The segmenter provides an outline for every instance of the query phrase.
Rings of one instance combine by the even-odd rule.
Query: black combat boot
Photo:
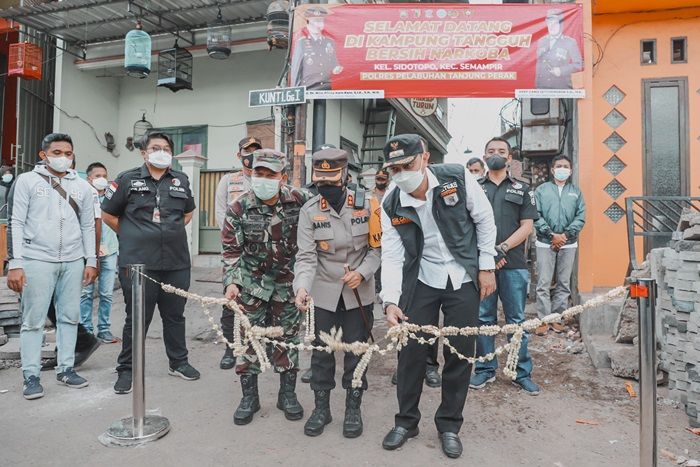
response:
[[[304,428],[304,433],[308,436],[318,436],[322,434],[326,425],[328,425],[332,420],[329,403],[330,395],[330,391],[324,390],[314,391],[315,399],[315,407],[310,417],[307,421]]]
[[[226,345],[225,353],[220,361],[220,369],[226,370],[234,368],[236,364],[236,358],[233,353],[233,350]]]
[[[252,421],[254,413],[260,410],[260,407],[258,391],[258,375],[243,375],[240,377],[243,396],[239,405],[234,414],[234,424],[239,425],[244,425],[248,424]]]
[[[363,424],[361,414],[362,389],[354,388],[347,388],[345,416],[343,424],[343,435],[347,438],[355,438],[360,436],[363,431]]]
[[[296,378],[296,371],[287,371],[280,374],[280,388],[278,396],[277,408],[283,411],[287,419],[293,421],[303,419],[303,408],[299,403],[295,394]]]

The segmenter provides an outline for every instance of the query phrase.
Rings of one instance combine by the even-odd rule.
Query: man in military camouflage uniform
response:
[[[537,42],[537,55],[535,87],[539,89],[572,89],[571,74],[583,70],[583,60],[576,40],[563,34],[562,22],[564,18],[562,9],[551,9],[547,11],[546,22],[549,34]]]
[[[298,344],[301,315],[294,303],[294,295],[292,291],[294,259],[297,252],[297,227],[300,208],[311,197],[306,193],[286,185],[287,177],[285,173],[286,159],[285,154],[269,149],[255,150],[252,164],[251,191],[245,193],[229,206],[222,232],[225,295],[229,299],[236,299],[254,326],[280,326],[284,329],[283,342]],[[303,416],[303,410],[296,397],[295,390],[298,367],[298,352],[275,345],[272,351],[271,359],[276,372],[280,373],[280,388],[277,405],[288,420],[300,420]],[[238,425],[248,424],[260,408],[258,390],[258,374],[262,371],[253,349],[249,349],[235,370],[241,377],[243,397],[234,415],[234,423]]]
[[[254,151],[262,148],[261,142],[256,138],[248,136],[239,141],[237,156],[242,165],[242,169],[227,174],[222,177],[217,187],[215,198],[215,216],[218,227],[222,229],[224,224],[227,208],[232,203],[245,192],[250,191],[251,185],[252,164]],[[222,310],[221,323],[223,333],[225,338],[232,342],[233,336],[234,313],[225,305]],[[232,349],[226,347],[225,352],[220,362],[220,368],[225,370],[234,368],[236,361]]]
[[[291,70],[292,84],[296,86],[305,86],[310,90],[331,90],[331,74],[336,75],[342,72],[343,68],[339,65],[337,60],[334,41],[323,35],[325,17],[330,13],[322,7],[311,7],[303,13],[308,24],[301,34],[305,35],[296,42],[292,58]]]
[[[322,332],[329,333],[333,327],[342,330],[344,342],[368,341],[373,323],[374,274],[380,263],[381,222],[379,202],[361,189],[351,190],[347,184],[348,154],[346,150],[330,148],[314,152],[312,180],[318,185],[319,194],[304,205],[299,215],[298,242],[299,250],[296,257],[294,286],[297,306],[307,312],[309,296],[315,301],[316,345],[323,345],[319,337]],[[335,356],[331,353],[314,350],[311,361],[312,370],[311,386],[315,396],[315,409],[303,428],[306,435],[317,436],[323,433],[325,426],[331,422],[330,393],[335,387]],[[342,434],[349,439],[362,435],[363,425],[360,409],[363,391],[367,389],[367,376],[363,375],[361,388],[351,388],[353,374],[362,356],[345,353],[342,386],[346,391],[346,407]]]

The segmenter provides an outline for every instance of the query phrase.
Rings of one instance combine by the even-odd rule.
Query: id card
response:
[[[153,211],[152,222],[159,224],[161,222],[160,211],[158,207],[155,207]]]

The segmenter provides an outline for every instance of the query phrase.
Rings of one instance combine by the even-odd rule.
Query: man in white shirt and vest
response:
[[[381,220],[383,233],[382,244],[382,298],[388,325],[393,326],[404,320],[417,325],[438,325],[440,310],[443,314],[444,325],[457,327],[478,326],[479,299],[494,293],[496,286],[494,268],[496,229],[492,208],[486,196],[474,177],[461,164],[428,164],[430,155],[426,141],[414,133],[391,137],[384,149],[385,166],[389,169],[393,182],[383,198]],[[430,347],[411,339],[399,354],[397,386],[399,410],[395,417],[395,426],[384,438],[383,447],[388,450],[398,449],[410,438],[417,436],[420,417],[419,405],[425,373],[426,359]],[[435,416],[435,420],[443,451],[448,457],[457,458],[463,453],[459,436],[472,366],[444,348],[445,365],[442,376],[442,401]],[[460,336],[450,338],[450,343],[463,356],[474,356],[476,338]]]

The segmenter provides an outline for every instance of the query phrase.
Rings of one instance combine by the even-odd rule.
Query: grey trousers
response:
[[[537,247],[537,268],[538,272],[537,295],[537,311],[540,319],[552,313],[558,313],[568,308],[568,301],[571,294],[571,279],[576,256],[577,248],[562,249],[556,252],[550,248]],[[552,297],[550,289],[553,277],[556,277],[556,286]]]

